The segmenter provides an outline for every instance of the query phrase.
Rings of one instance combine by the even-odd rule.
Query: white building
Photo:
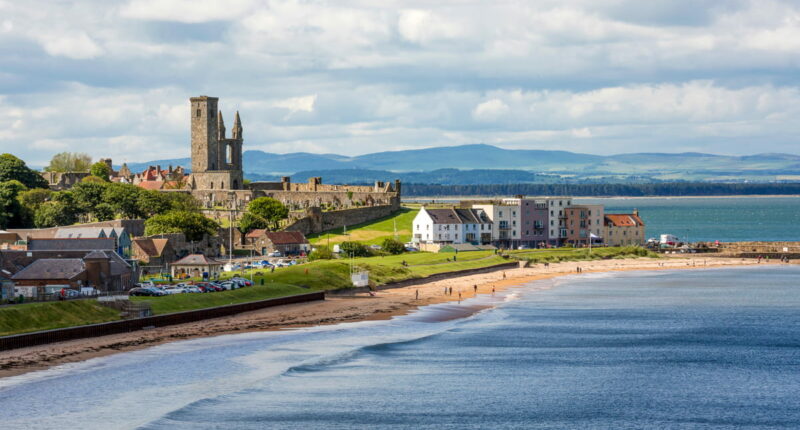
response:
[[[423,206],[413,221],[412,243],[441,244],[460,244],[464,243],[481,244],[487,244],[491,242],[492,223],[488,216],[481,210],[452,208],[444,209],[428,209]]]
[[[521,220],[521,211],[518,204],[510,203],[505,203],[501,204],[478,204],[472,205],[473,209],[477,209],[483,211],[492,222],[492,242],[498,246],[502,247],[511,248],[516,247],[520,240],[522,227]]]
[[[572,199],[569,197],[547,197],[546,200],[548,208],[548,242],[553,245],[560,245],[567,238],[566,217],[565,209],[572,205]]]

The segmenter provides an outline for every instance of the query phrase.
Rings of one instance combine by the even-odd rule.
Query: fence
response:
[[[324,300],[325,295],[324,291],[284,297],[196,310],[141,318],[43,331],[0,337],[0,350],[7,350],[78,339],[130,332],[147,328],[153,328],[193,322],[213,318],[222,317],[269,307],[320,300]]]

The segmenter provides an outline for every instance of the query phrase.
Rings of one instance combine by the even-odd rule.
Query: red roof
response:
[[[144,189],[151,190],[158,190],[162,189],[164,182],[162,181],[143,181],[138,184],[138,186]]]
[[[249,238],[257,238],[263,236],[266,232],[268,230],[262,229],[255,229],[247,233],[246,237]]]
[[[618,227],[623,227],[644,226],[643,222],[639,216],[635,214],[605,214],[605,224]]]
[[[305,244],[309,242],[301,232],[289,232],[283,231],[285,232],[263,232],[271,242],[276,245],[299,244]]]

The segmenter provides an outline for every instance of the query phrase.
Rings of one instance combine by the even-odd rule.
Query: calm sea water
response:
[[[603,204],[607,213],[628,213],[637,208],[646,225],[646,234],[648,238],[656,238],[666,233],[678,236],[683,240],[696,241],[800,241],[800,197],[713,197],[695,198],[681,197],[659,198],[575,198],[574,203],[595,204]],[[435,201],[454,204],[458,199],[444,198]],[[408,199],[415,202],[424,201],[429,203],[430,199]]]
[[[579,203],[597,203],[605,205],[606,211],[610,213],[629,213],[634,209],[638,209],[646,224],[646,237],[657,237],[664,232],[692,241],[800,241],[800,197],[722,197],[720,198],[654,198],[574,199]]]
[[[0,381],[0,425],[4,428],[93,428],[200,429],[323,428],[328,429],[625,428],[800,428],[800,267],[755,268],[649,272],[577,276],[527,285],[493,297],[428,307],[416,313],[389,321],[358,323],[278,333],[252,333],[174,343]],[[477,305],[494,306],[465,319],[447,318]]]

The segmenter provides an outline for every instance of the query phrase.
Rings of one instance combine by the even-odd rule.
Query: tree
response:
[[[405,250],[405,245],[401,242],[391,238],[386,238],[382,243],[382,250],[394,255],[402,254]]]
[[[50,189],[35,188],[33,189],[26,190],[19,193],[18,198],[23,207],[33,212],[40,205],[45,202],[50,200],[53,193]]]
[[[48,188],[48,182],[37,172],[27,167],[25,162],[11,154],[8,153],[0,155],[0,182],[4,182],[12,180],[18,181],[28,188]]]
[[[109,181],[96,176],[91,176],[91,175],[85,177],[81,179],[81,182],[88,183],[108,183]]]
[[[332,253],[331,249],[325,246],[319,246],[314,249],[308,256],[308,261],[312,261],[324,259],[333,259],[334,257],[333,253]]]
[[[360,242],[350,241],[345,241],[340,244],[340,252],[348,257],[367,257],[372,255],[372,251]]]
[[[103,197],[108,184],[105,182],[82,182],[73,186],[71,190],[77,206],[83,211],[89,213],[99,204],[104,202]]]
[[[6,228],[12,225],[18,225],[22,224],[24,210],[18,199],[18,195],[27,189],[21,182],[15,180],[0,182],[0,228]]]
[[[214,235],[218,233],[219,225],[214,221],[197,212],[175,211],[172,211],[154,216],[145,221],[145,235],[153,235],[173,233],[182,233],[186,236],[187,240],[196,241],[202,240],[205,235]]]
[[[109,178],[112,172],[111,168],[105,163],[101,161],[99,161],[91,165],[90,172],[92,176],[100,178],[106,181],[110,181]]]
[[[171,210],[198,212],[201,208],[201,203],[189,193],[183,192],[165,192],[161,194],[170,202]]]
[[[238,229],[245,234],[253,230],[260,229],[266,229],[270,226],[267,220],[256,216],[248,212],[245,212],[239,221]]]
[[[75,223],[76,219],[74,214],[67,204],[62,201],[48,201],[39,206],[34,216],[34,223],[37,228],[43,228],[69,225]]]
[[[52,172],[88,172],[91,165],[91,156],[87,154],[83,153],[62,152],[55,155],[52,158],[49,165],[45,169],[45,171]]]
[[[100,203],[94,207],[92,213],[94,217],[97,221],[107,221],[115,219],[115,213],[114,209],[111,204],[105,203]]]
[[[139,193],[137,202],[140,213],[146,217],[150,217],[157,214],[165,213],[172,209],[171,203],[167,198],[164,193],[152,190],[143,190]]]
[[[273,229],[277,229],[279,221],[286,218],[289,212],[288,208],[279,201],[273,198],[267,197],[261,197],[255,199],[248,204],[247,211],[243,217],[243,219],[248,216],[253,219],[248,221],[253,225],[257,224],[256,219],[265,224],[265,227],[253,227],[256,228],[266,228],[266,224],[270,224]]]
[[[102,201],[111,205],[115,212],[117,214],[123,218],[132,219],[144,216],[140,211],[139,203],[139,195],[143,190],[135,185],[119,183],[109,183],[103,192]]]

